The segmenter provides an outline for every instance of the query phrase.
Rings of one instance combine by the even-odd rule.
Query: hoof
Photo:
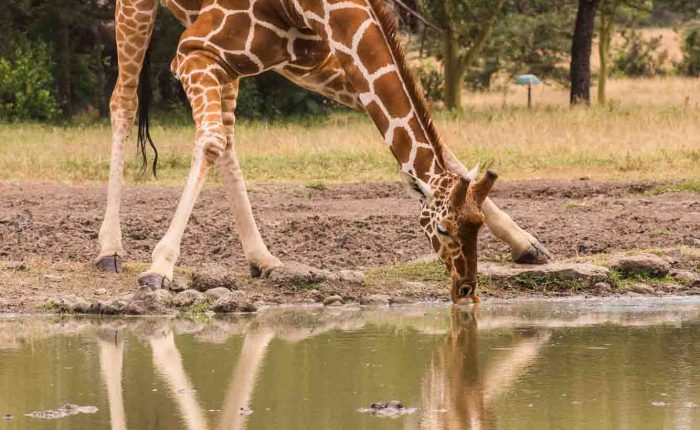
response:
[[[172,281],[165,277],[156,273],[146,273],[148,274],[141,275],[138,280],[139,287],[147,287],[153,290],[161,289],[170,289]]]
[[[96,267],[106,272],[113,273],[122,273],[122,264],[121,257],[116,254],[114,255],[101,257],[95,263]]]
[[[259,278],[261,277],[263,272],[261,268],[259,266],[252,264],[248,267],[250,267],[250,274],[252,278]]]
[[[552,257],[548,250],[538,241],[532,243],[529,249],[524,253],[514,259],[515,262],[521,264],[535,264],[539,265],[548,263]]]

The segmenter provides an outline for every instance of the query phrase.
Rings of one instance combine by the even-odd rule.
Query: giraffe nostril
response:
[[[467,287],[461,287],[459,291],[459,295],[462,297],[466,297],[469,293],[469,288]]]

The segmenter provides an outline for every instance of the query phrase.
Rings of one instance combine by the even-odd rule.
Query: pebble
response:
[[[107,292],[108,291],[104,288],[99,288],[94,291],[94,295],[101,296],[106,294]]]
[[[629,287],[629,291],[639,294],[653,294],[656,292],[655,291],[653,287],[643,283],[634,283]]]
[[[193,289],[189,289],[179,293],[174,297],[173,301],[173,305],[177,307],[183,307],[198,304],[202,302],[206,299],[206,295],[203,293]]]
[[[365,275],[362,271],[354,270],[342,270],[338,272],[338,279],[343,282],[354,284],[358,284],[359,285],[364,284],[365,279]]]
[[[390,301],[390,296],[383,294],[374,294],[369,296],[360,298],[360,304],[365,305],[369,305],[384,306],[389,305]]]
[[[323,304],[326,306],[333,306],[342,305],[343,303],[343,299],[341,296],[337,295],[332,295],[327,297],[323,300]]]
[[[247,299],[247,296],[241,291],[230,291],[216,300],[212,307],[212,310],[217,313],[247,312],[253,312],[257,311],[257,307]]]
[[[653,254],[640,254],[638,255],[613,257],[610,262],[610,266],[626,275],[637,274],[646,274],[658,277],[662,277],[668,274],[670,270],[670,264],[662,258]]]
[[[205,291],[205,295],[206,295],[215,299],[219,299],[227,294],[231,291],[227,288],[223,287],[215,287],[217,288],[212,288]]]

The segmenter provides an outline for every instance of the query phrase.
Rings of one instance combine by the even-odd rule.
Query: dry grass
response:
[[[675,180],[680,179],[700,180],[700,81],[678,78],[636,80],[613,80],[610,85],[611,104],[606,108],[568,109],[566,90],[543,86],[535,90],[536,110],[524,109],[525,95],[522,88],[514,88],[511,93],[469,94],[465,96],[467,111],[459,115],[437,114],[438,127],[447,142],[465,163],[470,164],[478,160],[492,162],[506,180],[542,178],[645,179]],[[252,181],[392,181],[397,179],[395,162],[383,145],[375,128],[362,114],[337,114],[316,126],[305,126],[299,123],[268,124],[259,122],[238,124],[237,133],[238,150],[247,176]],[[0,179],[43,181],[104,181],[108,175],[110,131],[108,126],[60,127],[21,124],[17,125],[0,125]],[[189,126],[156,126],[153,133],[162,155],[160,182],[182,183],[187,172],[192,145],[193,128]],[[152,180],[139,177],[135,146],[128,149],[127,179],[131,181]]]

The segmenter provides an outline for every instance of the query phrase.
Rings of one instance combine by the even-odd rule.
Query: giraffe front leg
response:
[[[150,40],[158,4],[157,0],[118,0],[115,9],[115,35],[119,68],[117,82],[113,91],[110,103],[110,114],[112,125],[112,139],[107,201],[104,219],[99,234],[100,253],[94,262],[97,267],[105,271],[119,273],[124,253],[121,240],[120,217],[120,207],[122,187],[123,155],[123,144],[128,141],[137,108],[137,88],[145,54]]]
[[[217,162],[217,166],[223,181],[227,198],[231,206],[236,226],[244,252],[249,263],[251,275],[257,277],[270,272],[273,268],[282,266],[281,261],[270,253],[261,236],[255,220],[253,214],[242,171],[235,152],[234,143],[234,134],[236,99],[238,90],[238,80],[224,86],[222,110],[223,121],[227,139],[226,148],[223,155]]]
[[[152,263],[150,269],[139,276],[139,285],[155,288],[168,287],[172,281],[174,266],[179,256],[182,237],[193,208],[211,166],[220,158],[224,151],[226,138],[222,118],[222,86],[230,80],[223,68],[210,56],[200,51],[195,51],[187,55],[177,57],[172,66],[182,83],[191,105],[196,128],[196,139],[190,171],[180,200],[167,232],[155,248],[152,255]]]
[[[552,257],[549,252],[539,240],[516,224],[509,215],[496,206],[488,197],[482,205],[482,210],[484,214],[486,223],[489,229],[495,236],[509,245],[511,249],[511,255],[514,261],[518,263],[529,264],[546,264]]]

